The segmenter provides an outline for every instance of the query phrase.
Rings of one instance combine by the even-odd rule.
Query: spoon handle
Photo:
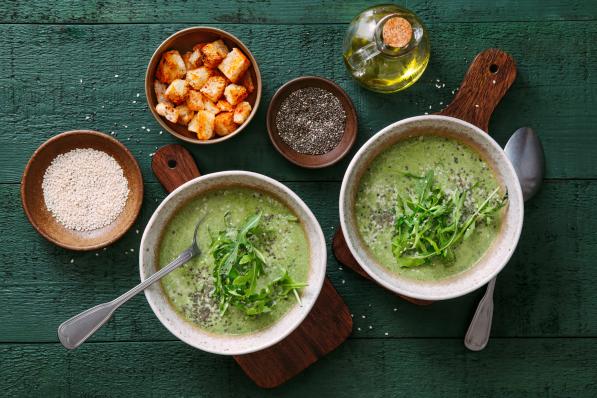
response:
[[[487,345],[490,335],[493,313],[493,294],[496,281],[495,276],[489,283],[485,294],[479,303],[473,318],[465,336],[465,345],[469,350],[476,351],[483,350]]]
[[[112,301],[100,304],[85,311],[69,319],[61,324],[58,329],[58,337],[63,346],[68,349],[74,349],[78,347],[90,337],[102,326],[109,320],[115,310],[130,299],[153,283],[187,262],[198,253],[191,247],[183,252],[174,260],[169,264],[147,278],[144,281]]]

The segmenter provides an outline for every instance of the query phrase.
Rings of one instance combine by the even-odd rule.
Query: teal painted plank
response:
[[[593,260],[597,252],[597,210],[594,205],[597,189],[597,181],[558,181],[547,183],[536,199],[528,204],[524,230],[518,250],[498,281],[495,295],[496,307],[493,334],[498,337],[576,336],[597,337],[597,271]],[[20,208],[18,185],[3,185],[0,201],[0,211],[6,215],[0,225],[0,301],[4,306],[0,314],[0,342],[57,341],[56,328],[65,319],[93,305],[110,300],[138,282],[137,251],[144,225],[158,203],[165,195],[157,184],[146,184],[146,195],[143,213],[136,226],[121,240],[106,250],[95,253],[77,253],[57,248],[40,237],[27,222]],[[481,292],[422,308],[407,303],[381,288],[341,267],[328,252],[328,275],[354,315],[354,336],[359,338],[384,337],[386,332],[391,337],[462,337]],[[168,340],[173,338],[154,316],[141,295],[117,311],[114,319],[96,334],[94,341]],[[314,212],[322,226],[328,243],[338,223],[337,199],[340,183],[290,183],[290,187],[301,196]],[[25,241],[27,257],[21,255]]]
[[[207,0],[189,2],[182,0],[147,0],[139,1],[95,0],[82,2],[74,1],[38,1],[25,2],[11,1],[4,5],[5,10],[0,18],[0,23],[127,23],[132,22],[175,23],[284,23],[295,24],[318,23],[347,23],[362,10],[374,4],[364,0],[351,0],[339,2],[327,0],[303,0],[299,2],[286,0],[236,1],[223,2]],[[595,3],[578,0],[558,1],[542,1],[536,0],[518,1],[512,0],[490,1],[458,0],[447,1],[413,0],[405,0],[400,3],[416,12],[427,22],[442,21],[476,22],[499,21],[589,20],[597,18],[597,7]]]
[[[555,22],[549,23],[446,24],[432,32],[433,59],[421,81],[405,92],[390,96],[379,95],[362,89],[347,76],[340,57],[343,26],[230,25],[226,28],[244,39],[259,61],[264,81],[264,95],[258,114],[252,123],[240,136],[221,144],[206,147],[189,145],[203,171],[243,169],[268,174],[280,180],[340,180],[349,158],[337,165],[320,171],[304,170],[292,165],[275,152],[266,134],[265,112],[273,92],[288,79],[307,74],[321,75],[333,79],[345,88],[354,101],[359,117],[359,136],[356,147],[389,123],[409,116],[437,111],[451,100],[451,91],[458,86],[473,55],[489,46],[500,46],[511,52],[518,62],[520,76],[497,110],[491,124],[491,132],[502,145],[517,127],[532,125],[543,140],[547,152],[548,178],[596,178],[597,170],[593,165],[593,148],[597,147],[597,135],[593,133],[597,120],[597,53],[590,50],[597,37],[597,24],[584,22]],[[19,182],[26,161],[37,146],[55,133],[76,128],[95,129],[106,132],[114,131],[117,137],[130,148],[141,164],[146,181],[155,181],[149,170],[150,155],[158,146],[177,141],[166,133],[159,135],[160,129],[146,108],[143,90],[145,67],[154,49],[162,39],[184,26],[180,25],[64,26],[5,26],[0,26],[0,35],[12,39],[1,44],[0,63],[7,72],[0,74],[0,109],[0,182]],[[270,37],[287,36],[289,52],[271,43]],[[121,42],[123,37],[131,44],[114,46],[105,44]],[[558,47],[558,58],[567,62],[554,61],[553,48]],[[436,89],[437,79],[447,86]]]
[[[57,344],[0,345],[0,357],[10,365],[0,369],[0,387],[7,396],[45,397],[50,396],[104,396],[119,397],[142,396],[211,397],[362,397],[513,397],[594,397],[597,393],[597,368],[593,365],[597,354],[597,339],[504,339],[494,340],[483,352],[473,353],[466,350],[459,339],[411,339],[351,340],[286,384],[276,390],[263,390],[256,387],[230,358],[203,353],[179,342],[87,344],[70,353]]]

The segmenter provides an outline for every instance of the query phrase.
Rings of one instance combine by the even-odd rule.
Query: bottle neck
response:
[[[381,54],[391,57],[400,57],[410,52],[418,46],[423,37],[423,26],[412,16],[408,14],[396,13],[392,13],[383,17],[376,25],[373,35],[373,41],[362,47],[356,51],[346,60],[353,71],[357,74],[364,69],[369,61]]]
[[[413,18],[407,14],[392,13],[383,17],[377,24],[374,33],[374,41],[379,52],[391,56],[401,56],[411,51],[418,46],[423,36],[423,27]]]

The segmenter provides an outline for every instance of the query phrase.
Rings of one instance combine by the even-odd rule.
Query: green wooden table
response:
[[[0,390],[4,396],[332,396],[588,396],[597,396],[597,264],[593,256],[597,255],[597,3],[590,1],[449,1],[408,0],[405,5],[417,12],[428,25],[432,46],[431,64],[419,82],[402,93],[386,97],[363,90],[348,77],[341,60],[341,42],[348,22],[370,1],[211,1],[147,0],[135,2],[108,0],[80,1],[4,1],[0,15]],[[463,348],[463,336],[481,292],[422,308],[407,303],[340,266],[329,252],[328,275],[354,314],[354,330],[350,339],[336,351],[281,388],[273,391],[258,390],[231,359],[203,353],[176,340],[156,319],[142,295],[128,303],[88,343],[71,353],[59,345],[55,331],[60,322],[85,308],[110,299],[138,282],[137,249],[146,221],[165,194],[150,170],[150,155],[159,146],[177,141],[159,128],[146,107],[143,90],[145,67],[154,50],[171,32],[200,23],[218,26],[240,37],[252,49],[263,73],[264,95],[257,117],[239,137],[213,147],[188,146],[204,173],[237,168],[259,172],[281,180],[298,193],[315,212],[329,242],[338,223],[337,197],[347,161],[320,171],[301,170],[283,159],[270,144],[264,124],[266,107],[275,89],[291,78],[307,74],[320,75],[338,82],[352,98],[360,116],[357,148],[382,127],[405,117],[439,110],[451,98],[474,54],[488,47],[499,47],[511,53],[518,62],[518,78],[493,116],[490,132],[502,145],[516,128],[530,124],[542,138],[548,160],[547,177],[541,193],[526,206],[525,228],[517,252],[498,280],[492,341],[484,351],[475,354]],[[20,206],[19,183],[25,163],[39,144],[57,133],[76,128],[113,132],[138,157],[147,189],[142,212],[131,232],[106,250],[79,254],[58,248],[41,238],[28,223]]]

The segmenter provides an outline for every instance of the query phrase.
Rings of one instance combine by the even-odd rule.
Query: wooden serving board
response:
[[[258,352],[244,355],[233,356],[235,360],[243,370],[258,386],[265,388],[274,388],[284,383],[342,344],[352,332],[352,319],[348,308],[331,283],[326,277],[320,294],[312,309],[300,326],[295,329],[288,337],[273,346]],[[182,145],[172,144],[160,148],[152,158],[152,170],[167,192],[171,192],[182,184],[201,175],[192,156]]]
[[[516,78],[516,68],[514,59],[508,54],[502,50],[490,48],[478,54],[472,62],[452,102],[437,114],[461,119],[475,125],[488,133],[489,121],[494,110]],[[346,243],[341,227],[339,226],[333,239],[333,251],[336,258],[339,262],[366,278],[372,280],[352,255]],[[404,299],[418,305],[430,305],[432,301],[415,299],[407,296],[398,295]]]

